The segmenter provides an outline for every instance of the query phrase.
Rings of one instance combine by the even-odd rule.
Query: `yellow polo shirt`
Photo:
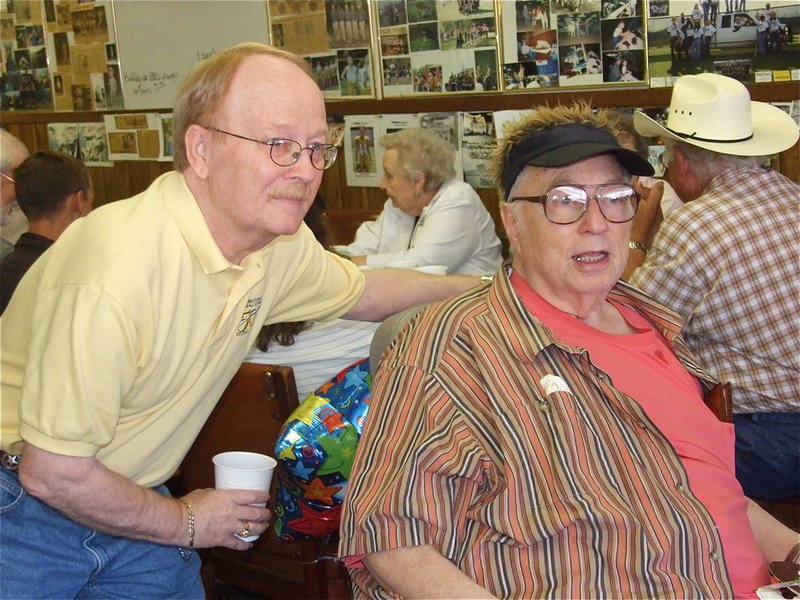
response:
[[[350,262],[325,251],[304,224],[294,236],[283,236],[234,266],[221,254],[181,173],[170,172],[158,178],[145,192],[129,199],[106,205],[74,223],[25,275],[0,321],[0,386],[0,448],[12,454],[21,452],[21,439],[50,452],[73,456],[95,456],[107,467],[147,487],[162,483],[175,471],[265,322],[335,319],[354,305],[364,288],[363,273]]]

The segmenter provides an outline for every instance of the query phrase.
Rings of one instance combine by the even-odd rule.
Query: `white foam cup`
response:
[[[239,451],[233,451],[215,455],[212,460],[214,464],[215,478],[215,488],[220,489],[230,489],[269,490],[274,470],[278,462],[273,458],[266,455],[251,452]],[[244,538],[237,535],[242,540],[248,542],[255,541],[259,536],[255,535]],[[253,506],[265,507],[266,503],[258,503]]]
[[[426,265],[424,266],[416,267],[415,270],[421,272],[438,275],[447,275],[447,265]]]

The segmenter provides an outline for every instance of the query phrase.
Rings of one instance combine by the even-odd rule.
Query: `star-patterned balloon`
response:
[[[339,517],[358,441],[362,433],[369,406],[371,378],[368,359],[363,359],[344,370],[309,395],[292,414],[286,422],[276,444],[278,490],[274,520],[274,528],[279,540],[293,540],[324,537],[338,529]]]

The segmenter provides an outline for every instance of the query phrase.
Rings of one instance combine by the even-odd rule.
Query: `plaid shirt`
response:
[[[800,256],[798,252],[798,224],[800,220],[800,187],[779,173],[756,168],[729,169],[712,179],[702,196],[670,214],[661,225],[645,262],[630,278],[631,283],[684,317],[684,337],[699,363],[718,379],[732,382],[734,412],[800,412],[800,290]]]
[[[733,597],[719,533],[708,511],[684,483],[688,478],[676,451],[635,400],[615,389],[609,378],[591,363],[586,350],[562,344],[521,305],[506,276],[499,276],[489,289],[481,288],[422,311],[383,359],[375,384],[371,411],[360,442],[343,511],[339,555],[351,557],[393,548],[431,544],[470,577],[499,597],[664,597]],[[695,366],[682,340],[677,316],[625,284],[618,284],[609,296],[643,314],[666,339],[688,370],[708,383],[710,378]],[[356,597],[390,598],[365,568],[351,569]]]

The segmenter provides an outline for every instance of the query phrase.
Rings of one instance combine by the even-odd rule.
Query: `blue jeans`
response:
[[[195,552],[187,562],[182,559],[176,547],[104,534],[79,524],[28,494],[21,486],[17,474],[0,467],[0,598],[204,598],[204,593],[199,574],[200,560]],[[160,486],[153,491],[169,495],[165,487]]]
[[[747,496],[767,500],[776,500],[800,495],[800,413],[746,413],[735,414],[733,420],[736,436],[736,475]]]

